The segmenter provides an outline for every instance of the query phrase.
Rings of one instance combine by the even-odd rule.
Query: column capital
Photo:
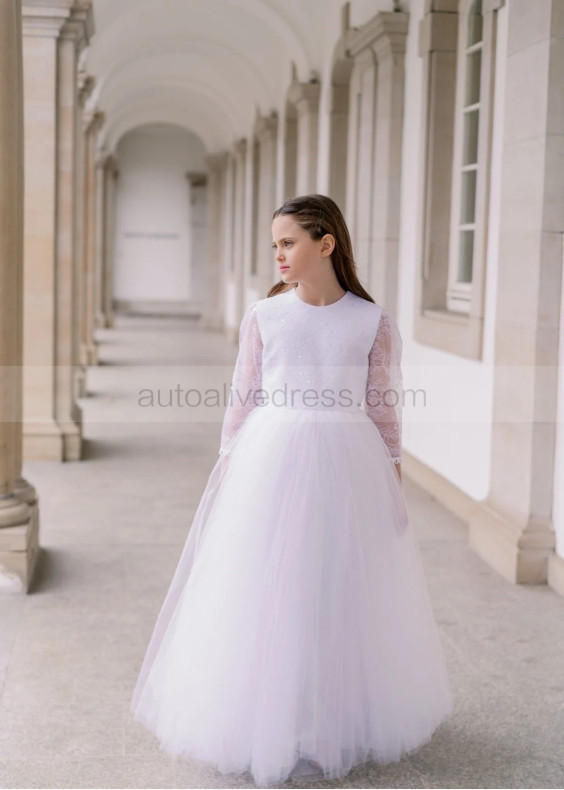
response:
[[[106,164],[106,169],[111,176],[117,178],[118,172],[117,163],[118,165],[117,159],[113,153],[109,153],[107,157]]]
[[[418,34],[418,54],[423,57],[430,52],[455,52],[457,45],[458,23],[458,14],[431,10],[420,20]]]
[[[97,169],[103,170],[112,166],[113,155],[110,152],[103,149],[98,149],[96,152],[95,165]]]
[[[485,14],[491,13],[500,9],[505,5],[505,0],[483,0],[482,11],[482,15],[487,15]]]
[[[254,134],[261,142],[271,137],[275,137],[277,132],[278,124],[278,117],[276,113],[269,116],[264,116],[257,113],[254,126]]]
[[[92,4],[92,0],[22,0],[22,18],[23,34],[27,36],[53,37],[74,35],[89,41],[94,31]]]
[[[353,56],[354,67],[363,69],[376,64],[377,62],[377,58],[375,50],[370,46],[364,47]]]
[[[227,151],[222,152],[213,154],[206,155],[204,159],[206,166],[212,172],[216,171],[220,171],[224,170],[227,166],[229,158],[229,155]]]
[[[404,12],[379,12],[363,26],[350,32],[348,36],[348,54],[355,59],[364,49],[369,48],[373,49],[379,61],[397,54],[403,55],[405,51],[409,20],[409,14]]]
[[[90,41],[95,31],[94,24],[92,4],[92,0],[74,0],[70,9],[70,15],[61,32],[61,38],[74,40],[78,51],[82,50]]]
[[[65,2],[51,3],[46,0],[39,2],[32,0],[25,0],[22,4],[22,31],[24,36],[31,37],[44,37],[57,38],[70,14],[70,10],[71,0]]]
[[[195,187],[206,186],[207,182],[207,173],[198,171],[188,171],[185,175],[191,187]]]
[[[425,0],[424,10],[424,14],[439,12],[458,14],[460,0]]]
[[[321,86],[319,82],[316,80],[307,83],[293,82],[288,90],[287,98],[296,108],[299,114],[307,112],[315,112],[318,110]]]
[[[234,142],[231,148],[232,153],[235,157],[242,156],[246,153],[247,147],[247,139],[243,137]]]
[[[83,131],[86,133],[91,132],[94,134],[101,128],[105,120],[105,113],[95,108],[92,109],[84,110],[82,116]]]
[[[77,78],[77,96],[79,105],[84,108],[86,102],[93,90],[96,82],[95,78],[91,75],[79,71]]]

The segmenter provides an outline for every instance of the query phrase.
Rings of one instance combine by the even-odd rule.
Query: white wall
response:
[[[406,77],[403,139],[399,272],[398,320],[404,343],[403,369],[405,390],[425,389],[428,395],[426,408],[412,408],[407,401],[404,410],[403,444],[406,450],[477,501],[488,495],[490,469],[495,315],[497,280],[497,259],[504,110],[504,68],[507,34],[507,8],[498,11],[498,41],[491,171],[489,226],[486,270],[483,360],[474,361],[413,341],[413,318],[415,307],[415,285],[418,272],[417,228],[423,161],[421,114],[422,90],[422,60],[418,53],[418,28],[424,12],[424,0],[412,0],[403,5],[410,15],[406,54]],[[340,7],[338,3],[330,3],[324,21],[325,44],[317,68],[322,77],[319,123],[317,190],[326,194],[329,179],[329,103],[331,68],[334,49],[340,34]],[[392,3],[351,1],[351,24],[361,26],[378,10],[392,11]],[[285,91],[276,99],[279,116],[277,203],[281,202]],[[380,301],[379,294],[373,293],[373,299]]]
[[[495,112],[491,170],[492,174],[487,258],[484,345],[483,361],[472,361],[413,341],[413,317],[418,260],[416,237],[417,229],[419,187],[422,174],[421,106],[422,96],[422,60],[418,53],[418,28],[424,12],[424,0],[412,0],[403,5],[410,15],[406,54],[406,75],[402,167],[398,320],[404,343],[403,369],[405,389],[426,389],[427,408],[412,409],[407,402],[404,409],[403,445],[408,452],[436,471],[474,499],[484,499],[488,493],[490,466],[495,314],[497,271],[497,245],[499,226],[499,190],[502,154],[504,63],[506,55],[507,19],[506,9],[499,10],[498,68],[496,78]],[[322,79],[320,104],[317,190],[326,194],[329,179],[329,101],[333,51],[340,34],[340,4],[330,4],[324,22],[325,44],[319,69]],[[351,25],[363,25],[379,10],[392,11],[392,3],[369,3],[351,0]],[[285,98],[284,94],[279,97],[278,180],[277,196],[280,203],[283,166],[282,162]],[[378,293],[372,293],[373,299],[380,301]]]
[[[427,409],[415,409],[405,406],[403,442],[405,449],[476,500],[485,498],[489,488],[493,385],[494,335],[497,270],[497,244],[499,229],[499,186],[501,173],[504,75],[502,69],[505,58],[507,16],[505,8],[499,11],[498,68],[496,77],[495,120],[496,129],[493,140],[491,194],[487,259],[483,360],[476,362],[413,341],[413,318],[418,255],[416,237],[419,208],[417,204],[423,170],[421,137],[422,61],[418,54],[418,26],[423,14],[424,0],[413,0],[410,4],[410,23],[406,56],[406,77],[401,204],[399,309],[398,318],[404,342],[404,387],[416,389],[423,387],[428,390]]]
[[[120,140],[116,152],[118,168],[115,252],[114,299],[139,304],[160,303],[166,307],[167,303],[175,306],[200,304],[203,300],[204,276],[195,276],[195,269],[206,267],[202,255],[192,260],[190,187],[185,173],[192,171],[205,171],[204,146],[198,137],[185,129],[165,124],[152,124],[135,129]]]
[[[564,558],[564,278],[562,284],[560,322],[558,385],[557,416],[555,462],[554,485],[553,522],[556,535],[556,552],[559,556]],[[563,257],[564,255],[564,238],[563,240]]]

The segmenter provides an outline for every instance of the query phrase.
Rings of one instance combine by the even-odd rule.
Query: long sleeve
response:
[[[374,342],[369,354],[369,367],[367,381],[365,403],[365,411],[377,427],[390,453],[393,463],[401,463],[401,447],[403,388],[401,365],[402,341],[396,322],[387,311],[383,310]]]
[[[239,348],[231,384],[229,402],[226,408],[223,422],[219,455],[228,455],[232,441],[248,415],[260,403],[257,393],[261,389],[262,379],[262,352],[263,346],[254,302],[247,308],[241,323],[239,333]]]

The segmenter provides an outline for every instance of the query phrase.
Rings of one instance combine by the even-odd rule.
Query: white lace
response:
[[[401,440],[403,391],[401,365],[402,341],[396,324],[387,311],[383,310],[374,342],[369,355],[369,368],[366,393],[365,411],[379,429],[395,464],[401,462]]]
[[[250,412],[258,405],[257,394],[261,387],[262,377],[262,355],[263,345],[256,313],[256,302],[246,310],[241,323],[239,333],[239,349],[236,361],[230,389],[230,397],[226,410],[223,423],[219,454],[226,453],[229,445]]]

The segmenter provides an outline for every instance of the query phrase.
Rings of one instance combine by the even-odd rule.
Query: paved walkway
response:
[[[194,512],[218,450],[220,422],[179,423],[162,408],[155,421],[141,420],[132,396],[138,389],[186,379],[187,366],[207,362],[232,366],[236,354],[218,333],[200,332],[191,320],[119,318],[116,329],[99,331],[102,365],[88,371],[89,397],[83,401],[88,458],[80,463],[27,463],[23,472],[39,491],[41,502],[41,567],[31,595],[0,598],[0,787],[185,788],[226,787],[224,777],[204,764],[173,763],[147,731],[131,721],[128,708],[131,692],[157,613],[169,583]],[[284,786],[319,787],[564,788],[564,599],[547,587],[514,586],[500,578],[467,547],[465,526],[404,477],[412,521],[418,535],[436,615],[444,642],[457,711],[418,752],[396,764],[355,769],[340,783],[295,778]],[[254,787],[249,775],[230,783],[228,787]]]

